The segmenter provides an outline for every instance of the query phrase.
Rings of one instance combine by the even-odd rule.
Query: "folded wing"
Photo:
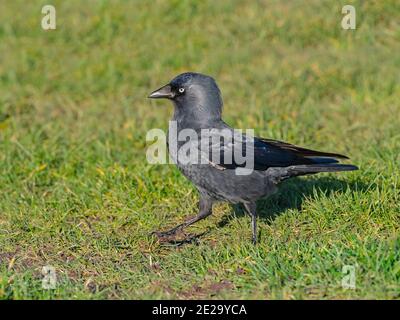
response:
[[[253,170],[266,170],[272,167],[287,167],[297,165],[330,164],[338,163],[338,159],[349,159],[345,156],[337,153],[322,152],[301,147],[281,141],[254,137],[254,139],[241,134],[234,134],[232,139],[227,139],[226,134],[224,135],[216,131],[211,134],[212,138],[209,144],[209,153],[204,155],[214,164],[221,168],[228,169],[234,169],[240,167],[244,167],[247,165],[245,161],[253,161],[254,165]]]

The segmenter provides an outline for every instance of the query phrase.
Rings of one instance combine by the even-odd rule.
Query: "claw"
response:
[[[175,235],[176,235],[177,232],[182,230],[183,229],[181,225],[166,231],[156,231],[152,232],[152,235],[156,235],[159,238],[164,238],[169,237]]]

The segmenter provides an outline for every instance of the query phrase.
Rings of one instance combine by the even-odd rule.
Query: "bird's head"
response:
[[[219,89],[213,78],[209,76],[197,73],[188,72],[179,75],[173,79],[166,85],[152,92],[148,97],[157,99],[164,98],[172,100],[175,106],[175,118],[180,119],[191,119],[194,121],[202,121],[217,120],[221,119],[222,106],[223,104]]]

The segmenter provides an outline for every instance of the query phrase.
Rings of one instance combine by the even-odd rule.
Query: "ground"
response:
[[[400,298],[400,169],[400,76],[400,4],[398,0],[377,1],[177,1],[52,1],[57,11],[57,30],[45,31],[40,28],[42,1],[6,1],[0,13],[0,299],[138,299],[161,298],[297,299]],[[251,244],[250,220],[241,209],[223,204],[214,207],[214,215],[187,230],[191,234],[204,234],[190,243],[162,244],[150,232],[171,227],[196,212],[198,196],[193,186],[172,165],[149,165],[146,160],[146,132],[152,128],[165,129],[173,109],[168,101],[151,101],[145,96],[185,70],[211,74],[222,88],[225,121],[235,128],[254,128],[257,135],[282,140],[316,149],[347,154],[361,169],[357,172],[321,175],[286,182],[275,196],[258,202],[260,238],[257,247]],[[341,29],[342,7],[346,3],[356,7],[357,30]],[[57,277],[56,289],[42,288],[43,266],[53,266]],[[355,289],[345,287],[353,269]]]

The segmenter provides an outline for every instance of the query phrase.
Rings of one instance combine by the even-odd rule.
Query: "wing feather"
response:
[[[254,170],[265,170],[271,167],[286,167],[296,165],[305,165],[321,163],[337,163],[337,159],[347,159],[349,158],[339,153],[322,152],[301,147],[281,141],[277,140],[254,137],[253,141],[244,135],[234,135],[231,141],[226,141],[226,137],[217,131],[213,131],[213,141],[209,143],[209,154],[204,156],[208,157],[211,163],[216,164],[219,168],[234,169],[246,166],[246,163],[239,163],[235,157],[235,153],[241,153],[242,157],[246,158],[247,152],[251,152],[254,157]]]

